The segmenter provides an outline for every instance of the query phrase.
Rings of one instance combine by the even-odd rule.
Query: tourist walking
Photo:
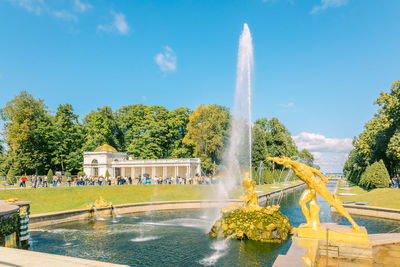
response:
[[[48,185],[48,179],[47,174],[44,178],[43,185],[43,187],[46,187],[47,189]]]

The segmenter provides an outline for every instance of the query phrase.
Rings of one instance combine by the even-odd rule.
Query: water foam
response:
[[[146,237],[140,237],[134,238],[129,241],[133,242],[144,242],[158,239],[161,237],[157,236],[148,236]]]

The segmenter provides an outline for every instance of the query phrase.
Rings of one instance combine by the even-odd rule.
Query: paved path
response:
[[[21,266],[37,267],[50,266],[65,267],[80,266],[107,267],[128,266],[108,263],[65,256],[44,253],[18,249],[10,248],[0,247],[0,266],[18,267]]]

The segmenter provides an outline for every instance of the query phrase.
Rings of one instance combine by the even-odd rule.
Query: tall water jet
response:
[[[252,138],[251,115],[251,103],[253,70],[254,64],[252,39],[248,25],[245,22],[239,43],[236,86],[234,104],[232,112],[231,129],[229,143],[223,163],[226,168],[225,178],[223,183],[224,185],[226,194],[236,185],[240,183],[244,172],[250,172],[250,176],[252,176],[251,167],[251,159],[252,155],[251,142]]]

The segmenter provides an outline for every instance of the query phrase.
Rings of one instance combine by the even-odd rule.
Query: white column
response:
[[[175,166],[175,178],[177,178],[178,174],[178,166]]]
[[[125,168],[123,167],[121,167],[121,176],[124,177],[125,177]]]
[[[132,179],[134,179],[136,175],[135,172],[135,168],[133,167],[131,167],[131,175]]]
[[[166,178],[167,174],[167,167],[165,166],[162,167],[163,178]]]
[[[190,167],[188,165],[186,168],[186,177],[184,178],[189,178],[190,171],[189,170]]]
[[[197,166],[197,167],[196,171],[199,176],[201,175],[201,165],[200,162]]]
[[[145,167],[142,167],[141,170],[141,176],[143,179],[145,171]]]
[[[156,169],[153,165],[152,170],[152,175],[151,173],[152,178],[154,178],[156,173]]]

